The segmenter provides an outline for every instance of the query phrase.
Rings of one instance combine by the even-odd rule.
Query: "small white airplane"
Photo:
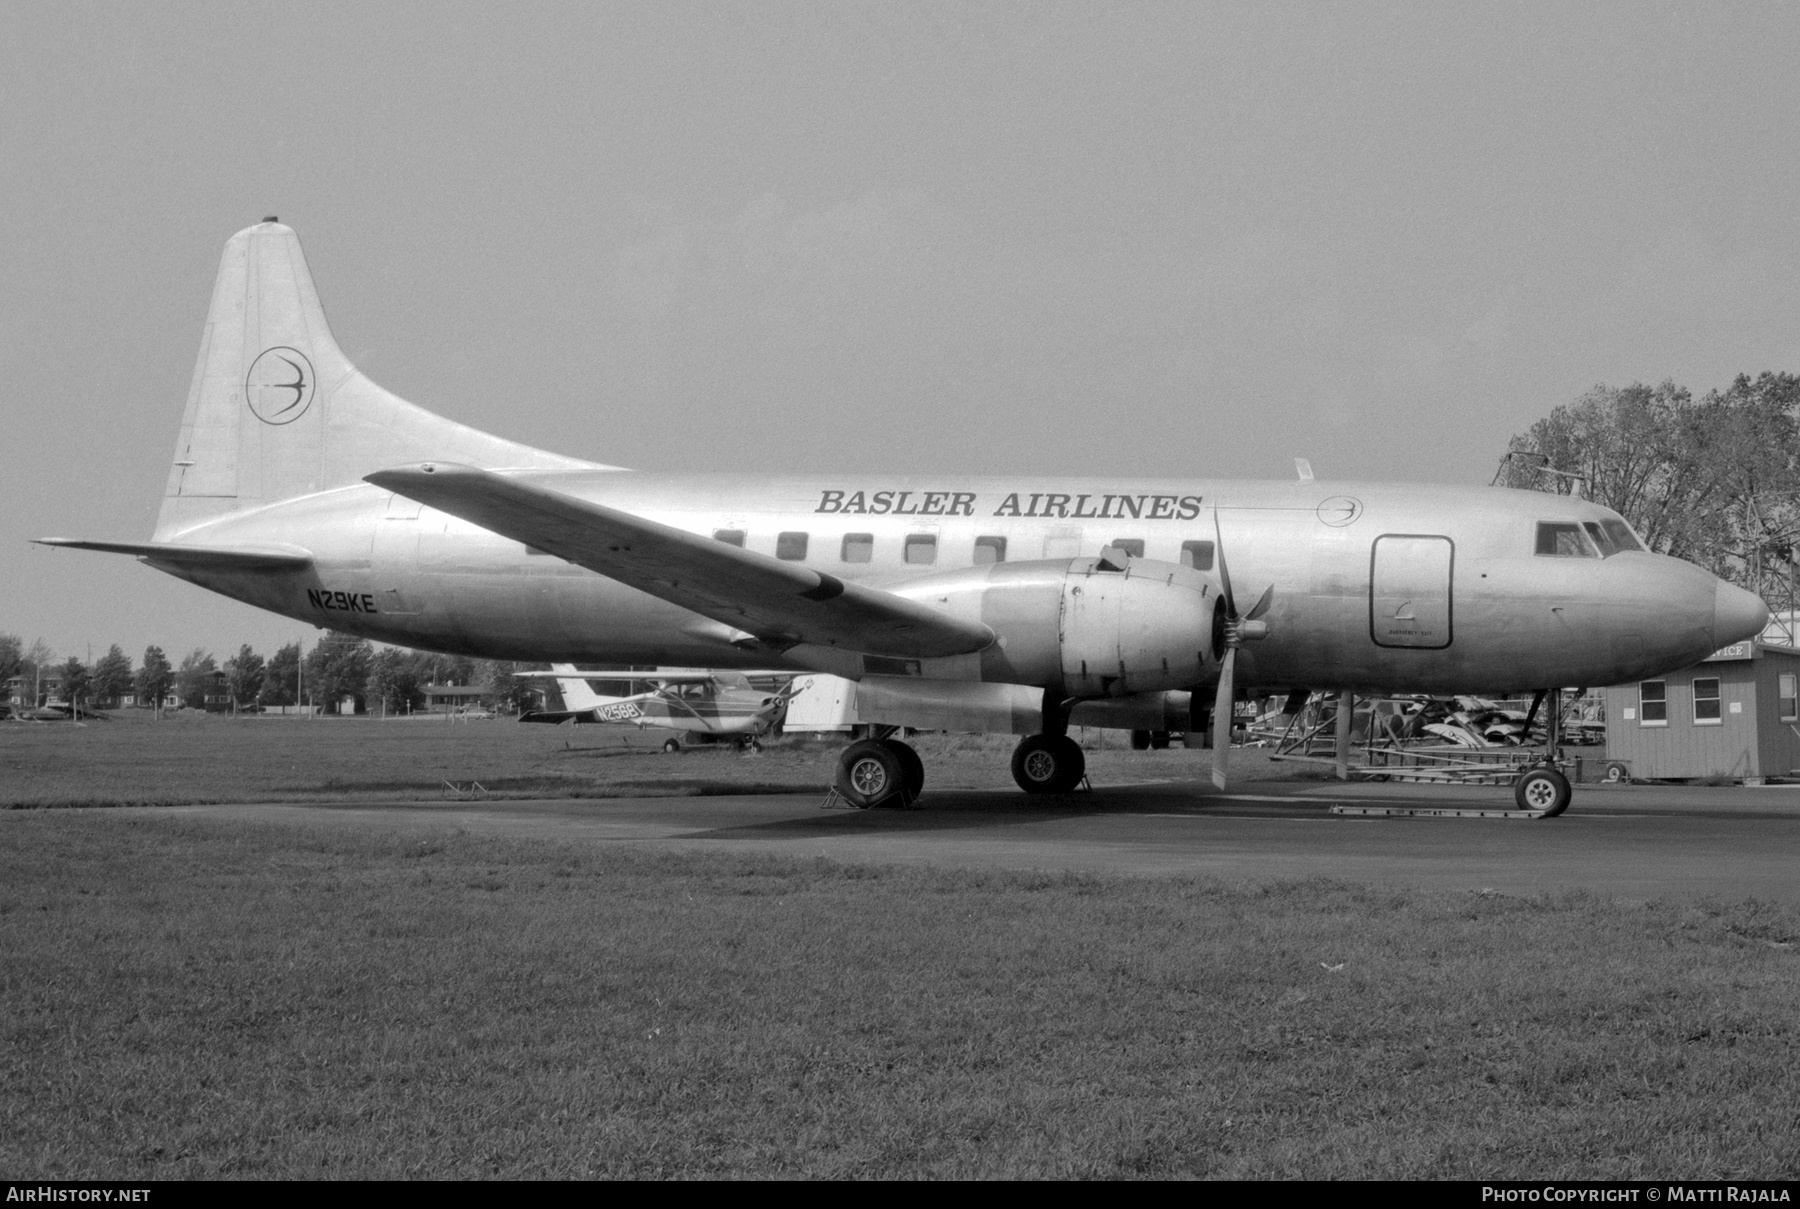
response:
[[[778,722],[793,691],[793,682],[774,692],[758,691],[744,672],[700,669],[664,669],[651,672],[581,672],[571,663],[556,663],[549,672],[515,673],[522,678],[555,680],[564,708],[528,711],[520,716],[520,722],[629,725],[676,731],[701,740],[732,738],[740,749],[760,750],[759,740]],[[662,744],[665,752],[680,751],[680,738],[671,736]]]
[[[225,247],[157,526],[149,542],[42,539],[46,544],[131,554],[174,576],[280,614],[398,645],[501,659],[637,666],[771,667],[832,673],[857,681],[857,714],[886,735],[850,744],[838,763],[838,789],[859,806],[918,796],[924,774],[917,753],[891,735],[899,726],[1020,733],[1012,773],[1027,792],[1066,792],[1083,779],[1084,754],[1066,732],[1077,705],[1084,723],[1131,729],[1204,729],[1206,715],[1228,718],[1239,691],[1366,690],[1454,695],[1621,683],[1681,667],[1762,631],[1769,614],[1762,600],[1690,564],[1650,552],[1617,513],[1578,498],[1485,487],[1014,475],[640,474],[534,449],[444,419],[397,398],[358,372],[333,339],[294,231],[271,218],[234,235]],[[1520,804],[1550,814],[1567,806],[1569,783],[1548,765],[1521,775]],[[1187,726],[1170,725],[1175,702],[1203,701]],[[1214,780],[1224,784],[1230,745],[1214,743]]]

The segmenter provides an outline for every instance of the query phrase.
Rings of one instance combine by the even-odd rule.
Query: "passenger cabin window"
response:
[[[848,563],[869,563],[872,559],[874,535],[866,533],[856,533],[844,535],[841,550],[841,561]]]
[[[906,564],[923,565],[935,563],[937,556],[937,538],[935,534],[910,534],[905,537],[904,548],[904,560]]]
[[[778,534],[776,552],[778,559],[790,561],[804,560],[807,555],[809,536],[806,532],[785,531]]]
[[[1214,542],[1209,540],[1203,541],[1183,541],[1181,548],[1181,564],[1198,570],[1209,571],[1213,568],[1214,554]]]
[[[724,543],[742,548],[745,543],[745,530],[716,530],[713,535],[715,539]]]
[[[1646,681],[1640,683],[1640,726],[1659,726],[1667,724],[1666,682],[1661,681]]]
[[[634,682],[626,680],[587,679],[586,684],[595,694],[605,697],[627,697],[635,695],[640,690],[634,687]]]
[[[1145,546],[1144,539],[1114,539],[1109,545],[1120,550],[1133,558],[1143,558]]]
[[[1573,557],[1597,557],[1598,553],[1584,533],[1580,524],[1571,522],[1540,522],[1537,527],[1536,554],[1540,556]]]
[[[973,559],[975,566],[1005,562],[1006,558],[1006,538],[1002,536],[984,536],[976,538]]]
[[[1721,682],[1719,678],[1696,678],[1693,682],[1694,704],[1693,724],[1698,725],[1713,725],[1722,723],[1721,698]]]
[[[1786,722],[1800,721],[1800,678],[1793,674],[1780,674],[1778,678],[1779,712],[1779,720]]]

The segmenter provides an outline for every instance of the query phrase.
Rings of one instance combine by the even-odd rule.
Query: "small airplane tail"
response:
[[[295,232],[271,217],[234,235],[225,246],[154,538],[166,542],[224,515],[360,481],[364,475],[394,465],[436,459],[500,468],[571,469],[597,465],[510,442],[445,419],[405,401],[375,384],[352,365],[333,339]]]

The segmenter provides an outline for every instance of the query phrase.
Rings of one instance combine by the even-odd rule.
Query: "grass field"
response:
[[[727,746],[690,748],[669,756],[658,749],[669,732],[610,727],[522,725],[507,719],[455,724],[424,720],[242,718],[182,712],[159,721],[144,712],[127,710],[102,723],[0,723],[0,806],[137,805],[342,799],[414,800],[446,797],[445,783],[479,782],[490,796],[514,798],[652,796],[760,792],[823,792],[833,779],[836,757],[846,740],[791,736],[771,743],[759,754],[740,754]],[[927,762],[928,788],[1012,788],[1008,762],[1015,737],[922,735],[915,740]],[[1157,779],[1206,780],[1210,755],[1180,748],[1133,753],[1123,732],[1083,733],[1091,774],[1099,785]],[[1234,775],[1245,781],[1273,774],[1261,753],[1246,752],[1234,762]]]
[[[812,1175],[821,1176],[1793,1177],[1800,1174],[1800,976],[1794,915],[1765,908],[1382,892],[1323,882],[1233,887],[1203,881],[881,868],[446,834],[337,832],[181,820],[151,811],[13,811],[0,817],[0,1173],[27,1178]]]

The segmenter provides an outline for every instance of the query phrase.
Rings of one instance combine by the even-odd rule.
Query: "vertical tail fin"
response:
[[[270,218],[231,237],[222,257],[169,478],[154,537],[163,542],[226,514],[351,483],[383,467],[435,458],[498,468],[594,468],[596,464],[549,453],[489,435],[418,408],[376,385],[352,365],[334,341],[294,230]]]

